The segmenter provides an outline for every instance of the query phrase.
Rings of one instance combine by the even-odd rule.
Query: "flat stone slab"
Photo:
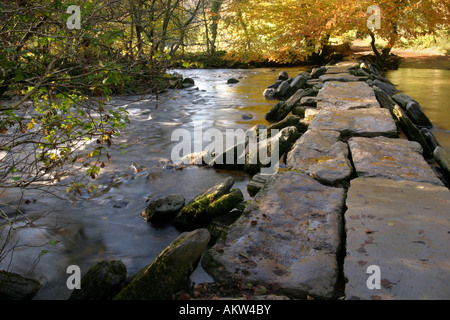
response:
[[[367,138],[359,137],[354,137],[348,141],[352,157],[356,172],[359,177],[381,177],[399,180],[405,180],[431,183],[437,185],[443,186],[442,182],[436,175],[422,156],[422,148],[420,144],[416,142],[403,139],[392,139],[384,137]]]
[[[324,86],[319,92],[317,96],[317,109],[332,108],[346,109],[365,108],[380,108],[380,104],[376,98],[374,91],[371,87],[364,82],[359,81],[346,83],[334,81],[329,81],[324,84]]]
[[[316,130],[312,129],[303,134],[301,138],[297,140],[287,157],[287,167],[291,170],[298,170],[307,174],[321,182],[327,184],[335,184],[343,180],[347,179],[352,175],[353,169],[348,156],[349,152],[347,144],[340,140],[340,133],[336,131],[326,130]]]
[[[327,73],[325,74],[320,76],[319,79],[324,82],[331,81],[350,82],[355,81],[359,81],[359,78],[355,76],[348,73],[330,73],[332,74]]]
[[[262,285],[269,289],[276,286],[278,294],[286,294],[292,297],[304,298],[308,295],[320,298],[333,298],[338,274],[336,255],[341,246],[340,233],[342,226],[342,213],[345,195],[345,189],[325,186],[305,174],[293,171],[275,174],[256,195],[239,219],[231,226],[227,235],[223,237],[209,250],[205,254],[202,260],[202,267],[218,282],[231,282],[238,279],[244,283],[251,283],[255,285]]]
[[[326,74],[334,74],[349,73],[349,67],[347,66],[326,66]]]
[[[346,224],[346,257],[344,263],[344,276],[348,279],[345,290],[346,299],[387,299],[420,300],[428,299],[445,300],[450,299],[450,253],[449,249],[450,237],[450,192],[447,188],[421,182],[403,181],[379,178],[357,178],[352,181],[348,192],[347,203],[348,210],[345,214]],[[374,271],[367,273],[367,268],[372,265],[379,266],[380,289],[369,289],[366,283]],[[370,284],[376,284],[376,280],[370,279]]]
[[[344,136],[358,136],[371,137],[378,136],[397,137],[397,128],[395,122],[390,114],[389,110],[381,108],[369,108],[365,109],[334,110],[328,109],[320,110],[320,111],[311,122],[309,129],[328,130],[332,130],[340,132]]]

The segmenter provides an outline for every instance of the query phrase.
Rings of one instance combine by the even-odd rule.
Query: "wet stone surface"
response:
[[[351,186],[348,191],[347,204],[348,209],[345,214],[346,226],[346,256],[344,264],[344,275],[348,281],[345,288],[346,299],[395,299],[399,300],[450,299],[450,272],[448,244],[450,240],[450,192],[447,188],[422,182],[402,181],[379,178],[358,178],[351,181]],[[379,266],[379,289],[369,289],[366,283],[373,272],[366,273],[368,266]],[[375,280],[370,280],[370,284],[376,284]]]
[[[357,175],[360,177],[383,177],[398,180],[407,180],[421,182],[426,182],[443,186],[442,182],[436,175],[422,156],[422,148],[419,143],[402,139],[392,139],[384,137],[369,138],[355,137],[349,140],[349,145]]]
[[[270,288],[277,287],[277,294],[286,294],[292,297],[303,298],[307,295],[322,298],[333,298],[338,274],[336,255],[341,245],[340,233],[342,229],[341,217],[344,203],[345,189],[324,186],[307,175],[292,171],[275,174],[258,193],[238,220],[232,225],[226,237],[222,237],[203,257],[202,266],[217,282],[228,282],[238,279],[244,283],[250,283]]]
[[[291,170],[298,170],[311,176],[321,182],[329,185],[335,184],[350,177],[353,171],[352,166],[348,157],[348,145],[340,140],[340,133],[336,131],[326,130],[318,130],[310,129],[296,142],[287,158],[287,167]]]

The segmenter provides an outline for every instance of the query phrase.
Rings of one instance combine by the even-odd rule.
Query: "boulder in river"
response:
[[[155,223],[163,223],[171,221],[175,216],[185,205],[185,198],[180,194],[169,194],[153,201],[149,204],[141,214],[142,217],[148,221]]]
[[[272,167],[276,165],[275,160],[278,164],[280,158],[291,149],[292,146],[301,135],[301,134],[294,125],[283,129],[274,136],[270,138],[260,141],[255,145],[250,147],[246,156],[246,162],[244,168],[245,171],[250,174],[256,174],[263,167]],[[278,157],[275,158],[276,154],[273,149],[274,147],[278,147]]]
[[[183,88],[186,88],[191,87],[195,85],[195,83],[194,79],[190,78],[185,78],[182,80],[182,84]]]
[[[206,229],[198,229],[193,231],[180,234],[177,238],[164,249],[152,263],[139,271],[128,285],[113,298],[116,300],[168,300],[172,298],[172,295],[181,290],[188,288],[190,284],[190,278],[210,240],[210,232]]]
[[[235,78],[231,78],[227,80],[227,84],[232,84],[239,83],[239,80]]]
[[[206,212],[207,218],[210,221],[219,216],[229,213],[236,205],[244,200],[243,192],[239,189],[232,189],[231,192],[222,196],[218,199],[213,202],[206,208]]]
[[[450,154],[443,149],[442,147],[438,146],[433,152],[434,157],[436,161],[439,165],[441,169],[445,172],[446,176],[450,178]]]
[[[207,191],[199,195],[189,202],[177,215],[173,221],[174,226],[182,230],[192,230],[201,227],[206,227],[210,220],[207,214],[207,208],[215,201],[230,191],[235,181],[232,177],[229,177],[208,189]]]
[[[70,300],[111,300],[122,288],[126,280],[127,270],[126,266],[120,261],[103,261],[98,263],[94,266],[82,277],[80,285],[81,289],[77,289],[73,291],[69,299]]]
[[[33,279],[28,278],[18,274],[1,270],[0,273],[0,300],[31,300],[37,293],[41,287],[41,284],[37,281]]]
[[[282,71],[279,73],[278,80],[288,80],[289,78],[289,76],[287,72],[286,71]]]

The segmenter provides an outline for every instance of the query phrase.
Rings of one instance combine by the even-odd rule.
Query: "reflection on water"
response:
[[[242,172],[230,172],[192,166],[181,170],[175,170],[170,165],[171,148],[179,142],[171,140],[172,132],[178,128],[187,129],[193,138],[194,121],[203,121],[203,131],[213,127],[223,132],[227,129],[247,129],[256,124],[265,124],[264,115],[275,102],[265,101],[262,95],[263,90],[277,78],[279,70],[257,69],[253,70],[177,70],[186,77],[193,77],[197,87],[184,90],[175,90],[162,95],[158,101],[151,97],[136,101],[138,97],[122,97],[113,101],[114,105],[123,105],[129,112],[130,122],[117,144],[127,144],[126,154],[122,154],[121,147],[113,147],[109,152],[113,161],[95,181],[99,186],[99,193],[92,198],[86,193],[78,199],[63,200],[30,192],[23,197],[31,202],[23,205],[22,209],[30,218],[47,214],[35,222],[33,227],[16,231],[10,244],[25,245],[16,249],[12,258],[3,260],[0,268],[26,275],[38,260],[30,275],[45,284],[35,299],[67,299],[71,292],[66,288],[67,266],[74,264],[79,266],[83,274],[98,261],[116,259],[125,262],[129,275],[150,263],[180,232],[171,226],[157,228],[143,220],[140,215],[148,200],[171,193],[182,193],[187,201],[229,175],[236,179],[235,187],[241,188],[247,199],[246,185],[250,177]],[[22,195],[12,189],[2,194],[1,202],[13,202]],[[240,79],[238,84],[227,84],[227,79],[232,77]],[[287,69],[294,76],[305,69]],[[49,240],[57,240],[54,246],[49,244]],[[39,258],[42,250],[49,251]],[[64,189],[60,194],[65,195]]]
[[[434,125],[433,132],[440,143],[450,153],[450,70],[436,69],[427,69],[401,68],[394,71],[390,71],[387,76],[396,87],[399,90],[415,99],[421,106],[425,113]]]

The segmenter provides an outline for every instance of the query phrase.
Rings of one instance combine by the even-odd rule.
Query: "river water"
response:
[[[216,70],[176,70],[185,76],[194,78],[196,86],[188,89],[171,91],[162,95],[157,99],[148,96],[135,101],[137,97],[122,97],[112,102],[118,105],[123,105],[129,113],[130,121],[118,144],[127,143],[125,155],[119,147],[113,147],[110,151],[112,162],[95,182],[99,185],[99,192],[94,196],[85,195],[65,200],[33,193],[24,194],[24,199],[32,200],[21,208],[29,217],[39,217],[33,227],[17,230],[9,243],[17,245],[13,257],[9,256],[0,263],[0,268],[30,276],[42,282],[43,286],[35,299],[67,299],[71,292],[66,285],[67,277],[66,270],[69,265],[79,265],[83,274],[99,260],[121,260],[127,265],[128,276],[150,263],[180,232],[171,226],[156,227],[142,219],[140,214],[147,204],[146,200],[173,193],[182,193],[187,201],[228,176],[233,176],[236,181],[234,187],[239,187],[247,198],[246,185],[251,176],[237,171],[223,171],[205,167],[189,166],[181,170],[175,170],[170,162],[172,148],[180,142],[170,140],[175,129],[185,129],[194,136],[194,121],[201,121],[204,129],[216,128],[224,132],[228,129],[247,129],[256,124],[267,124],[263,116],[275,102],[263,100],[262,93],[265,87],[274,82],[280,70],[268,69]],[[450,70],[404,70],[400,69],[387,75],[398,88],[416,99],[436,126],[433,130],[440,142],[450,151],[450,95]],[[200,268],[191,276],[194,282],[208,281],[209,277]],[[2,195],[2,202],[13,202],[20,194],[9,190]],[[288,68],[288,73],[294,76],[306,68]],[[226,84],[227,79],[232,77],[240,79],[238,84]],[[48,251],[38,259],[42,250]],[[54,245],[48,244],[51,240],[56,241]]]

